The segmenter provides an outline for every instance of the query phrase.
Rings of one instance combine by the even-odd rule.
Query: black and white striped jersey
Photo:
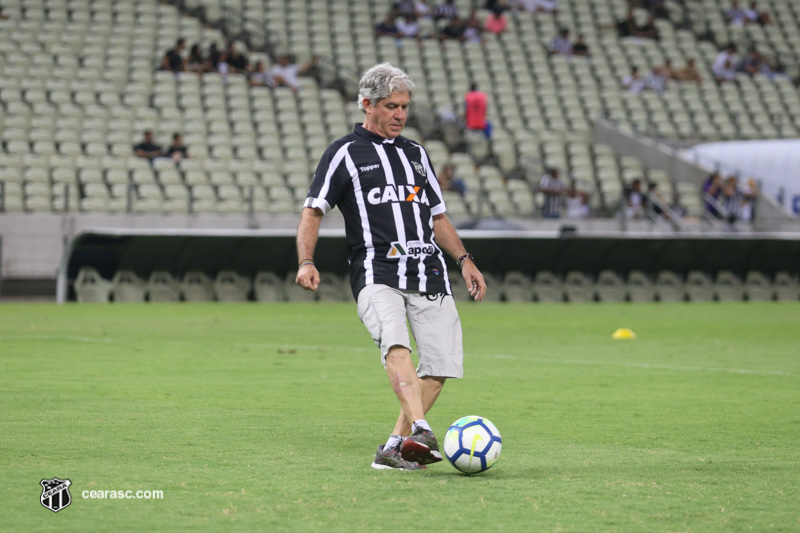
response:
[[[351,272],[351,285],[355,298],[365,285],[379,284],[426,293],[451,293],[443,252],[434,241],[433,216],[444,213],[446,209],[441,190],[427,153],[421,145],[402,136],[392,139],[386,139],[363,128],[362,124],[356,124],[353,132],[331,144],[323,154],[303,207],[317,208],[326,212],[336,205],[344,216]]]

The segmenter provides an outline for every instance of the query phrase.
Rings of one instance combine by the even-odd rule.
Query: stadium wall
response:
[[[792,234],[661,235],[613,232],[582,235],[569,232],[465,230],[461,232],[466,247],[476,256],[478,264],[484,272],[500,277],[511,271],[519,271],[531,276],[544,270],[563,275],[571,271],[580,271],[593,277],[603,270],[611,270],[624,275],[635,269],[652,275],[665,269],[685,276],[690,270],[700,270],[713,277],[724,269],[743,277],[748,271],[758,271],[770,276],[779,271],[797,272],[800,261],[800,236]],[[146,279],[152,271],[163,270],[179,276],[191,270],[200,270],[213,277],[218,272],[229,269],[253,279],[259,271],[270,271],[283,278],[295,271],[296,259],[294,230],[120,230],[89,230],[80,234],[68,245],[63,258],[59,279],[59,302],[68,299],[71,285],[84,265],[94,267],[105,279],[111,279],[117,270],[131,270]],[[349,272],[344,231],[340,229],[322,229],[315,258],[319,270],[343,276]],[[457,269],[451,260],[450,269]]]

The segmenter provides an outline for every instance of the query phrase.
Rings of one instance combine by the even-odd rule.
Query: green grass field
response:
[[[420,472],[375,471],[369,467],[376,447],[386,439],[399,410],[371,341],[357,318],[354,304],[85,305],[9,304],[0,306],[0,386],[2,390],[0,453],[3,474],[1,531],[414,531],[800,531],[800,304],[560,305],[462,304],[466,355],[466,379],[449,382],[428,419],[440,437],[453,420],[474,413],[493,420],[502,433],[505,448],[497,464],[483,475],[466,477],[444,462]],[[41,478],[70,478],[73,504],[55,515],[39,503]],[[84,499],[81,493],[91,490],[162,490],[164,499]],[[610,334],[619,326],[634,329],[637,340],[612,340]]]

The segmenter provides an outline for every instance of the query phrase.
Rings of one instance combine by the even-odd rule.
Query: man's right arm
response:
[[[307,290],[316,291],[319,285],[320,279],[319,273],[313,262],[313,258],[314,252],[318,238],[321,220],[324,215],[321,209],[311,208],[303,208],[301,218],[298,228],[296,240],[297,244],[298,262],[299,266],[296,279],[296,283]]]

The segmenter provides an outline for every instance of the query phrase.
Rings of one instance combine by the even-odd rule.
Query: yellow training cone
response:
[[[635,333],[631,330],[627,328],[618,328],[612,335],[612,339],[632,339],[636,338]]]

